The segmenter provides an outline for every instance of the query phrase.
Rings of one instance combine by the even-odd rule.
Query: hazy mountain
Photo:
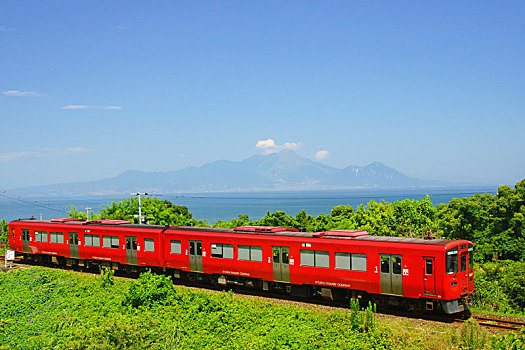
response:
[[[283,151],[267,155],[256,155],[242,161],[231,161],[221,160],[198,167],[189,167],[178,171],[162,172],[148,172],[129,170],[115,177],[94,181],[40,186],[21,189],[26,193],[52,195],[86,195],[121,194],[135,192],[168,193],[220,191],[293,190],[368,188],[385,188],[418,187],[440,185],[435,182],[420,180],[408,177],[394,169],[376,161],[364,167],[356,166],[349,166],[343,169],[339,169],[319,163],[301,156],[292,151]]]

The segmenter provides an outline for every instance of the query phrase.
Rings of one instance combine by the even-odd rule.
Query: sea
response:
[[[206,220],[210,225],[220,220],[229,221],[241,215],[248,215],[250,220],[256,220],[262,218],[268,212],[283,211],[287,214],[293,216],[302,210],[313,216],[317,216],[322,213],[329,214],[332,208],[339,205],[349,205],[355,208],[362,204],[365,205],[372,200],[378,202],[385,201],[389,203],[406,199],[419,200],[428,195],[433,204],[447,203],[454,198],[468,197],[478,193],[489,193],[493,195],[497,193],[497,186],[484,186],[482,187],[422,188],[400,189],[363,189],[341,190],[297,191],[240,192],[165,194],[167,195],[154,195],[162,200],[168,200],[177,205],[186,206],[196,220]],[[118,201],[130,197],[122,196],[89,196],[67,197],[25,197],[0,194],[0,218],[4,218],[9,221],[21,218],[36,218],[49,219],[68,216],[67,212],[74,206],[80,211],[86,211],[87,206],[96,213],[113,201]]]

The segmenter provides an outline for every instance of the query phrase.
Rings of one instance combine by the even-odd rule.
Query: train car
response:
[[[450,314],[465,311],[474,288],[472,262],[473,245],[470,241],[395,237],[370,236],[366,231],[333,230],[324,232],[308,233],[289,228],[245,226],[229,229],[135,225],[119,220],[84,221],[73,219],[55,219],[51,220],[16,220],[9,224],[11,248],[24,255],[41,261],[67,265],[99,266],[136,271],[145,268],[157,269],[175,277],[215,284],[236,285],[265,290],[278,290],[298,296],[309,297],[316,296],[333,300],[347,300],[351,298],[370,300],[378,304],[395,305],[420,312],[438,309]]]

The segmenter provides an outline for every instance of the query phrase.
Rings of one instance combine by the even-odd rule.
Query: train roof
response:
[[[74,226],[91,226],[102,227],[107,226],[125,228],[162,230],[168,233],[171,231],[183,231],[204,232],[230,234],[241,234],[270,236],[291,237],[310,238],[333,239],[396,243],[409,244],[418,244],[440,246],[445,246],[458,240],[428,238],[377,236],[369,235],[368,232],[359,230],[332,230],[321,232],[300,232],[296,229],[283,227],[257,226],[241,226],[233,229],[227,228],[194,227],[188,226],[167,226],[143,224],[145,225],[133,224],[125,220],[93,220],[89,221],[67,218],[60,218],[48,220],[22,219],[13,221],[18,222],[50,224],[64,224]]]

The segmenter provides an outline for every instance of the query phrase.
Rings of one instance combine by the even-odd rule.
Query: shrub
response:
[[[172,281],[168,276],[155,274],[150,271],[142,273],[138,279],[132,283],[128,291],[124,304],[134,307],[146,306],[146,307],[159,304],[165,304],[170,298],[174,296],[175,292]]]
[[[100,268],[100,282],[102,287],[104,288],[108,286],[112,286],[114,283],[114,271],[110,269],[106,268]]]
[[[482,330],[477,322],[474,318],[470,318],[461,326],[460,331],[460,338],[461,348],[471,350],[479,349],[483,349],[487,342],[487,333],[483,330]]]

